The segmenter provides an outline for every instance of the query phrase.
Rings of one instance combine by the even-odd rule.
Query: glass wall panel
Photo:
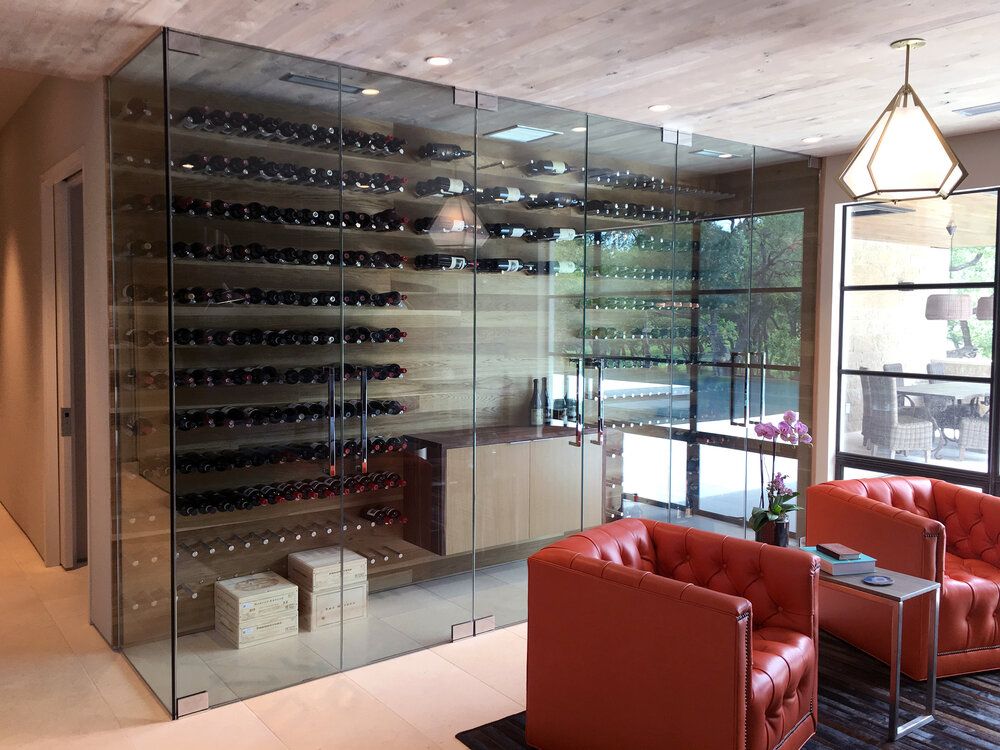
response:
[[[340,126],[339,66],[201,39],[197,55],[174,36],[168,56],[172,206],[176,477],[177,685],[178,713],[184,713],[185,697],[207,691],[210,706],[241,699],[337,671],[341,666],[339,623],[341,612],[362,610],[366,599],[358,590],[312,580],[304,565],[312,559],[366,573],[369,563],[350,554],[367,550],[341,536],[361,525],[354,493],[369,490],[354,449],[360,424],[358,382],[359,355],[377,347],[350,338],[355,326],[388,326],[381,309],[360,322],[356,313],[342,326],[342,310],[351,292],[368,312],[375,294],[389,291],[384,274],[376,270],[364,281],[367,297],[342,281],[340,141],[328,138]]]
[[[817,170],[805,156],[755,147],[754,192],[754,213],[751,224],[751,260],[750,343],[760,368],[752,373],[751,398],[758,420],[777,426],[788,412],[795,412],[811,429],[813,408],[811,383],[814,366],[816,279],[819,204]],[[776,461],[765,460],[764,471],[751,472],[753,492],[749,493],[751,502],[760,504],[761,486],[770,481],[769,469],[786,476],[785,484],[801,492],[812,483],[810,446],[781,443]],[[793,534],[805,517],[802,511],[790,518],[790,530]],[[768,445],[755,438],[757,453]]]
[[[108,89],[112,188],[112,319],[115,330],[114,367],[116,398],[113,419],[117,435],[117,552],[119,563],[117,632],[122,649],[165,707],[173,707],[172,605],[173,601],[171,521],[171,388],[168,229],[165,196],[163,102],[163,39],[159,36],[111,79]]]
[[[678,145],[677,172],[678,219],[674,275],[690,277],[690,310],[678,328],[675,346],[673,389],[689,393],[684,409],[674,409],[672,439],[683,446],[684,462],[673,461],[674,470],[684,470],[684,494],[671,498],[675,522],[739,534],[744,532],[744,510],[747,504],[748,430],[751,425],[753,376],[759,376],[760,368],[750,344],[750,283],[753,147],[695,135],[689,144]]]
[[[584,416],[589,429],[596,430],[604,449],[592,459],[601,461],[604,478],[602,521],[626,515],[669,520],[672,465],[670,445],[672,416],[687,412],[689,387],[674,385],[678,341],[688,340],[690,332],[692,269],[676,265],[675,256],[690,257],[690,232],[682,232],[679,240],[675,223],[682,209],[686,220],[694,205],[688,195],[680,201],[675,190],[676,143],[664,143],[661,130],[592,115],[588,123],[586,324],[583,331],[586,356]]]

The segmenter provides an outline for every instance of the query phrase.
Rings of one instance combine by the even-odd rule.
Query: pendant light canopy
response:
[[[854,200],[896,200],[939,196],[945,199],[968,174],[949,146],[909,82],[909,62],[911,49],[924,46],[924,40],[913,38],[894,41],[890,46],[895,49],[904,48],[906,53],[904,82],[850,158],[840,178],[841,184]]]

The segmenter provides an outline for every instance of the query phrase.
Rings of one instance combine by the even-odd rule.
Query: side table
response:
[[[934,720],[933,716],[936,696],[936,667],[938,644],[938,621],[940,598],[940,584],[934,581],[903,574],[894,571],[877,568],[874,574],[888,576],[895,580],[892,585],[882,587],[868,585],[861,581],[872,573],[835,576],[821,572],[820,585],[840,588],[860,598],[883,603],[892,608],[890,643],[890,675],[889,698],[890,707],[888,737],[891,742]],[[929,627],[928,674],[925,690],[925,701],[926,713],[916,717],[900,725],[899,720],[903,609],[904,602],[923,595],[930,595],[932,603]]]

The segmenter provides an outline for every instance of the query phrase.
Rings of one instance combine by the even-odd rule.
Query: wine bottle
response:
[[[500,258],[496,259],[486,259],[478,261],[476,267],[477,271],[491,273],[504,273],[515,272],[523,269],[524,264],[520,259],[512,258]]]
[[[458,270],[465,269],[469,264],[468,259],[463,256],[436,254],[417,255],[414,259],[414,265],[417,270]]]
[[[534,175],[559,175],[571,172],[577,171],[577,167],[572,167],[561,161],[539,160],[531,160],[524,166],[524,170],[527,174]]]
[[[583,207],[583,202],[578,195],[569,193],[559,192],[549,192],[533,196],[524,202],[524,206],[528,209],[551,208],[566,208]]]
[[[484,226],[489,237],[494,238],[522,238],[527,239],[531,237],[532,231],[522,224],[502,223],[487,223]]]
[[[488,202],[501,203],[517,203],[525,200],[528,197],[518,188],[506,186],[497,186],[483,189],[479,196],[478,201],[482,203]]]
[[[549,424],[552,420],[552,405],[548,388],[547,377],[542,377],[542,400],[544,413],[543,414],[543,424]]]
[[[533,381],[531,398],[529,407],[530,411],[530,424],[533,426],[540,426],[544,424],[544,405],[538,379],[536,377]]]
[[[438,197],[446,197],[463,195],[472,193],[474,188],[472,184],[464,180],[439,176],[428,180],[416,183],[414,187],[415,194],[419,197],[433,196]]]
[[[439,161],[451,161],[472,156],[472,151],[466,150],[455,144],[428,143],[418,148],[418,155],[423,158]]]
[[[566,241],[575,239],[577,236],[577,231],[571,228],[549,227],[535,229],[528,235],[523,238],[528,241]]]

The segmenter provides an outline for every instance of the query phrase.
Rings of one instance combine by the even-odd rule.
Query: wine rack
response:
[[[200,38],[198,55],[173,49],[168,34],[145,49],[111,80],[112,246],[116,356],[122,642],[127,646],[211,631],[216,582],[266,571],[286,576],[288,553],[338,546],[368,560],[367,596],[492,565],[519,561],[568,532],[615,517],[623,504],[624,455],[632,435],[661,438],[696,411],[690,394],[700,363],[715,356],[721,265],[707,266],[752,212],[752,149],[706,141],[708,152],[731,155],[726,162],[706,161],[697,148],[665,143],[661,130],[502,98],[496,111],[460,106],[452,89]],[[468,595],[446,603],[472,614]],[[342,654],[360,648],[343,630]],[[261,691],[285,686],[262,677]],[[535,380],[543,403],[531,404]]]

